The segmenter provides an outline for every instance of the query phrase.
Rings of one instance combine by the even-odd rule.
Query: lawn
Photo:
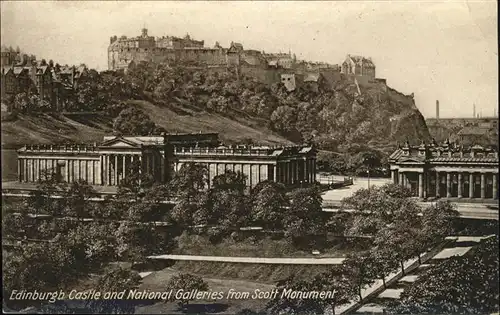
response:
[[[199,313],[203,312],[210,313],[218,313],[233,314],[241,310],[246,308],[254,310],[258,310],[264,307],[268,300],[248,299],[227,299],[227,294],[231,289],[237,292],[249,292],[251,296],[255,290],[270,291],[275,287],[273,285],[238,279],[222,279],[215,277],[208,277],[201,275],[209,286],[209,290],[223,293],[224,298],[219,300],[206,301],[200,300],[191,302],[187,312],[194,313]],[[139,289],[141,290],[158,291],[171,290],[166,285],[172,276],[180,272],[177,269],[167,268],[145,277]],[[171,303],[159,302],[152,305],[147,305],[136,307],[136,313],[142,314],[163,313],[181,313],[178,309],[177,303]]]
[[[206,236],[194,235],[189,235],[185,233],[178,237],[178,246],[172,254],[187,255],[216,256],[243,257],[264,257],[269,258],[298,257],[315,257],[330,258],[345,257],[348,253],[352,251],[352,248],[347,248],[345,243],[340,239],[332,239],[326,249],[320,250],[320,254],[312,254],[312,248],[304,249],[296,249],[287,239],[274,239],[258,231],[247,231],[255,235],[237,240],[227,239],[217,244],[212,244]]]

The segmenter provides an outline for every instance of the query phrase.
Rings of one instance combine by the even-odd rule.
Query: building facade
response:
[[[399,147],[389,158],[392,179],[394,183],[402,185],[411,189],[415,196],[422,198],[463,198],[485,200],[491,200],[498,199],[498,151],[492,148],[482,147],[478,145],[467,148],[447,142],[440,145],[436,143],[412,146],[407,142],[403,147]]]
[[[306,185],[316,182],[316,150],[309,146],[274,147],[230,146],[220,145],[217,134],[185,134],[144,137],[104,137],[104,141],[98,145],[28,145],[18,150],[18,173],[20,182],[36,182],[43,179],[45,173],[55,174],[61,181],[71,182],[82,179],[93,185],[116,186],[124,179],[132,163],[140,163],[142,172],[150,174],[156,181],[165,183],[186,163],[199,163],[206,166],[208,187],[210,187],[215,176],[222,174],[227,170],[242,172],[246,177],[247,187],[252,188],[261,181],[270,180],[288,185]]]
[[[375,65],[371,59],[372,58],[366,58],[361,56],[347,55],[344,61],[341,66],[341,73],[348,75],[365,76],[374,80],[376,76],[376,69]]]
[[[45,100],[51,104],[54,110],[63,110],[71,94],[77,86],[78,82],[82,76],[86,74],[89,69],[84,65],[68,67],[68,66],[61,67],[58,65],[55,66],[48,64],[44,61],[39,61],[26,59],[28,55],[24,55],[20,63],[1,67],[1,98],[13,98],[20,93],[37,94],[41,100]],[[8,110],[13,110],[13,107]]]

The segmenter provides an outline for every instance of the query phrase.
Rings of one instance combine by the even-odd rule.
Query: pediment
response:
[[[139,145],[129,140],[124,139],[120,137],[115,137],[117,138],[111,139],[101,144],[101,146],[110,147],[130,148],[135,148],[139,147]]]
[[[424,162],[422,160],[410,157],[405,158],[404,156],[403,158],[401,158],[399,162],[408,163],[420,163]]]

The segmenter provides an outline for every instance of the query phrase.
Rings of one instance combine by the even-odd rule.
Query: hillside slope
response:
[[[321,83],[318,87],[300,86],[290,93],[280,81],[269,85],[230,69],[220,72],[212,72],[204,68],[192,68],[179,65],[155,65],[146,63],[137,66],[126,73],[118,72],[92,72],[81,80],[68,106],[69,110],[91,112],[95,114],[50,117],[46,115],[36,117],[21,115],[16,120],[4,122],[2,128],[2,145],[10,146],[25,143],[44,143],[68,141],[89,142],[100,141],[103,135],[112,133],[113,123],[112,117],[117,117],[120,111],[132,106],[140,108],[157,126],[169,132],[218,132],[224,142],[251,142],[265,144],[276,144],[314,142],[319,148],[334,151],[348,151],[352,145],[368,145],[374,148],[393,148],[397,142],[408,140],[414,142],[431,139],[423,117],[415,105],[413,96],[403,94],[378,81],[358,85],[357,81],[343,76],[329,83]],[[128,116],[125,120],[129,125],[135,122]],[[37,103],[26,107],[36,111]]]
[[[51,115],[41,115],[37,116],[19,115],[15,120],[2,122],[1,131],[2,147],[19,147],[25,144],[45,144],[69,142],[88,143],[101,142],[104,135],[112,134],[113,119],[103,114],[97,113],[95,114]],[[249,139],[261,144],[292,144],[287,139],[274,133],[262,125],[262,121],[243,116],[231,118],[181,107],[172,107],[158,106],[146,101],[130,101],[129,104],[138,106],[145,111],[156,124],[169,132],[189,133],[208,132],[218,132],[221,139],[227,142],[240,142]]]

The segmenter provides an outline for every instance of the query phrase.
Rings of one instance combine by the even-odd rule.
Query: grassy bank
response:
[[[331,239],[327,247],[318,255],[313,255],[311,249],[298,249],[286,239],[275,239],[259,232],[248,231],[245,238],[236,239],[228,238],[217,244],[212,244],[206,236],[183,234],[177,238],[178,246],[172,254],[189,255],[216,256],[245,257],[262,257],[271,258],[294,257],[344,257],[353,250],[352,246],[348,247],[343,239]]]

